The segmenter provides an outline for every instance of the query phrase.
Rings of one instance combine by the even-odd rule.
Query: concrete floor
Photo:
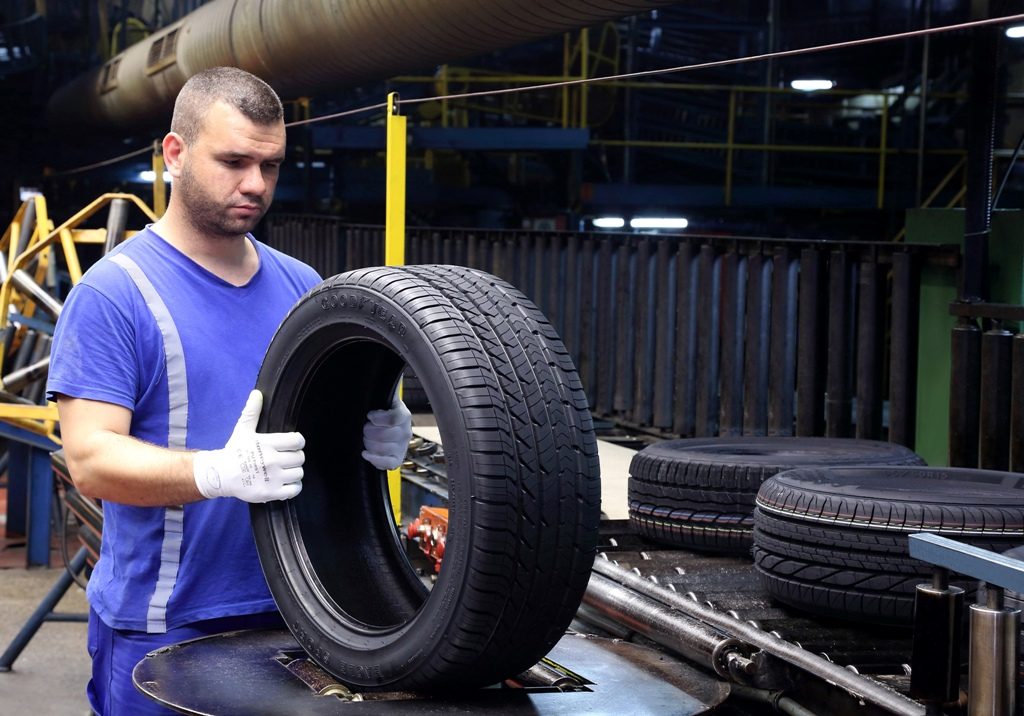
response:
[[[14,663],[12,672],[0,673],[0,714],[30,714],[34,716],[86,716],[91,713],[85,693],[90,671],[90,660],[86,649],[87,627],[84,622],[45,622]],[[59,576],[61,569],[7,567],[0,569],[0,652],[4,651]],[[83,590],[72,584],[55,610],[64,613],[85,613],[88,608]]]

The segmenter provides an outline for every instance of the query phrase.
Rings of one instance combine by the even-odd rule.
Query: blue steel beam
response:
[[[537,127],[507,128],[468,128],[412,127],[409,131],[410,147],[422,149],[490,150],[522,151],[527,150],[567,150],[586,149],[590,140],[590,132],[586,129],[570,129]],[[312,131],[312,144],[318,148],[345,149],[385,149],[385,132],[383,127],[323,126],[313,126]]]
[[[918,533],[909,536],[909,547],[910,557],[1017,592],[1024,592],[1024,562],[994,552],[929,533]]]

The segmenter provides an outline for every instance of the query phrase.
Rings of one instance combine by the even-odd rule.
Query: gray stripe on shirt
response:
[[[168,308],[142,269],[122,252],[109,258],[122,267],[135,284],[152,313],[163,338],[168,382],[169,411],[168,416],[168,448],[186,448],[188,417],[188,391],[184,352],[179,333]],[[157,581],[147,610],[147,633],[163,633],[167,632],[166,619],[167,605],[174,589],[180,564],[183,530],[183,509],[179,507],[164,508],[164,532]]]

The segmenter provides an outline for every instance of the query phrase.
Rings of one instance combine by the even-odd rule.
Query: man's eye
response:
[[[240,160],[234,159],[226,159],[221,161],[225,166],[232,167],[236,167],[240,165]]]

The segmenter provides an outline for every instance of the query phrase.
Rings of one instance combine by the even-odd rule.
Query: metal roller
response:
[[[114,199],[110,204],[103,253],[108,253],[125,239],[126,232],[129,205],[128,201],[123,199]]]
[[[60,315],[62,308],[62,303],[39,285],[31,276],[22,269],[18,269],[11,275],[11,280],[16,288],[34,301],[36,305],[56,320]]]
[[[14,393],[19,391],[29,384],[47,375],[50,361],[49,355],[27,366],[14,370],[2,379],[3,388],[10,393]]]
[[[721,676],[729,677],[727,654],[743,650],[741,642],[662,604],[622,586],[607,578],[595,573],[591,577],[583,601],[585,605],[644,636],[701,665],[712,669]]]

